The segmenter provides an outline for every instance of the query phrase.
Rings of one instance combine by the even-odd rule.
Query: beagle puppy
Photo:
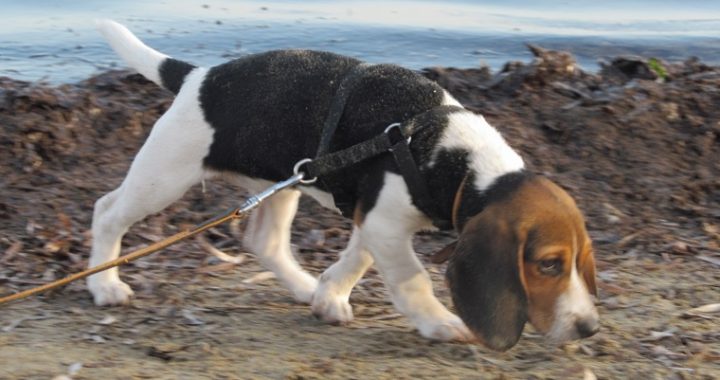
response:
[[[350,91],[330,151],[340,150],[381,134],[389,124],[400,122],[414,132],[410,149],[440,215],[452,222],[460,238],[437,256],[449,258],[447,278],[459,317],[448,310],[434,295],[430,278],[413,251],[412,234],[433,227],[428,211],[416,205],[390,154],[363,161],[313,184],[282,191],[265,201],[250,217],[243,244],[287,287],[298,301],[311,304],[313,314],[330,323],[348,323],[354,317],[348,300],[353,287],[373,263],[377,265],[388,287],[394,306],[427,338],[444,341],[479,341],[492,349],[505,350],[516,344],[527,321],[555,343],[589,336],[598,331],[598,315],[591,296],[595,293],[593,252],[581,213],[569,195],[554,183],[525,171],[523,160],[482,117],[467,110],[437,84],[412,71],[394,65],[371,65]],[[132,224],[165,208],[202,180],[222,174],[253,193],[292,175],[293,164],[316,153],[324,120],[341,81],[361,61],[327,52],[284,50],[251,55],[208,69],[175,60],[146,46],[121,24],[101,20],[97,26],[117,53],[140,74],[178,95],[166,113],[157,121],[120,186],[96,202],[92,225],[93,243],[89,266],[95,266],[118,257],[122,237]],[[318,279],[303,270],[290,252],[290,227],[302,192],[335,210],[337,193],[350,200],[353,230],[346,250]],[[114,268],[89,277],[87,284],[97,305],[125,304],[133,294]]]

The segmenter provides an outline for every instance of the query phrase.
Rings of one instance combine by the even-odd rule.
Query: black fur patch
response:
[[[455,106],[442,106],[436,108],[432,111],[419,115],[411,120],[412,127],[419,130],[413,137],[411,148],[413,155],[421,169],[421,173],[427,182],[428,189],[437,204],[435,208],[441,214],[437,215],[446,221],[451,221],[453,204],[456,193],[464,177],[468,171],[468,158],[469,152],[459,149],[440,149],[433,161],[433,154],[445,129],[449,123],[449,117],[453,114],[461,112],[471,112]],[[423,143],[415,143],[416,139]],[[433,162],[433,166],[428,165]]]
[[[185,62],[171,58],[167,58],[159,67],[159,72],[163,87],[169,90],[175,94],[177,94],[182,86],[185,78],[189,72],[193,70],[196,66]]]
[[[468,172],[468,152],[460,149],[452,149],[450,150],[441,150],[438,154],[433,169],[426,171],[425,177],[436,201],[439,205],[438,209],[444,212],[441,216],[445,219],[451,221],[452,217],[452,211],[456,194],[461,184],[463,179]]]
[[[286,50],[269,52],[245,57],[213,68],[209,71],[200,91],[200,101],[206,119],[215,130],[214,141],[204,162],[207,167],[217,170],[237,172],[247,176],[275,181],[291,176],[293,165],[301,159],[315,156],[323,125],[340,82],[361,61],[332,53],[298,50]],[[442,88],[415,72],[395,65],[373,65],[366,69],[349,95],[330,148],[331,152],[346,148],[380,134],[391,123],[409,121],[419,124],[431,123],[434,128],[425,128],[413,138],[411,149],[418,165],[424,170],[429,159],[429,152],[437,143],[439,134],[447,123],[447,115],[450,111],[441,106],[444,96]],[[387,154],[354,165],[345,170],[327,176],[318,187],[334,194],[342,194],[353,203],[362,198],[362,212],[369,211],[375,203],[383,182],[383,173],[387,171],[397,172],[391,155]]]
[[[527,319],[527,297],[520,279],[518,260],[520,241],[511,227],[500,215],[492,215],[481,213],[462,233],[448,264],[446,275],[451,291],[452,299],[460,317],[481,341],[490,348],[502,351],[509,349],[518,341]]]
[[[456,229],[460,232],[467,221],[484,210],[489,204],[507,199],[511,195],[523,184],[536,175],[524,170],[508,173],[497,178],[488,188],[483,191],[477,190],[474,185],[474,173],[470,173],[468,179],[465,183],[457,215],[457,224]]]

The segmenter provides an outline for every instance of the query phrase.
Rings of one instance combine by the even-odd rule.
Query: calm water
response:
[[[533,1],[529,0],[455,1],[242,1],[220,0],[143,1],[139,0],[107,1],[0,0],[0,75],[27,80],[57,83],[78,81],[101,70],[123,66],[94,29],[93,18],[111,18],[125,24],[151,46],[175,57],[204,65],[211,65],[248,54],[279,48],[305,48],[327,50],[350,55],[372,62],[392,62],[415,68],[434,66],[476,67],[484,63],[496,69],[509,60],[530,60],[525,42],[572,51],[585,69],[596,70],[598,59],[623,54],[639,54],[673,60],[696,56],[711,64],[720,64],[720,1],[704,0],[669,1],[575,0]]]

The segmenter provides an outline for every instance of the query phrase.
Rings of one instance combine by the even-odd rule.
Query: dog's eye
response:
[[[544,274],[554,276],[560,274],[562,271],[562,259],[555,259],[541,260],[538,264],[540,272]]]

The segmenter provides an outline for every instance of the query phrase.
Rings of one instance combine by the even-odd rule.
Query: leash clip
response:
[[[394,123],[389,125],[384,131],[384,132],[390,139],[393,145],[397,142],[401,140],[404,136],[401,129],[402,124],[398,122],[399,123]],[[406,144],[410,144],[412,140],[412,136],[408,136],[406,139]]]
[[[296,163],[293,169],[293,174],[296,176],[300,175],[300,180],[298,181],[302,184],[307,185],[315,183],[317,181],[317,177],[315,177],[311,179],[307,179],[307,180],[303,178],[305,173],[304,172],[300,172],[300,168],[305,164],[306,164],[313,161],[311,160],[313,159],[307,158],[301,160]]]

